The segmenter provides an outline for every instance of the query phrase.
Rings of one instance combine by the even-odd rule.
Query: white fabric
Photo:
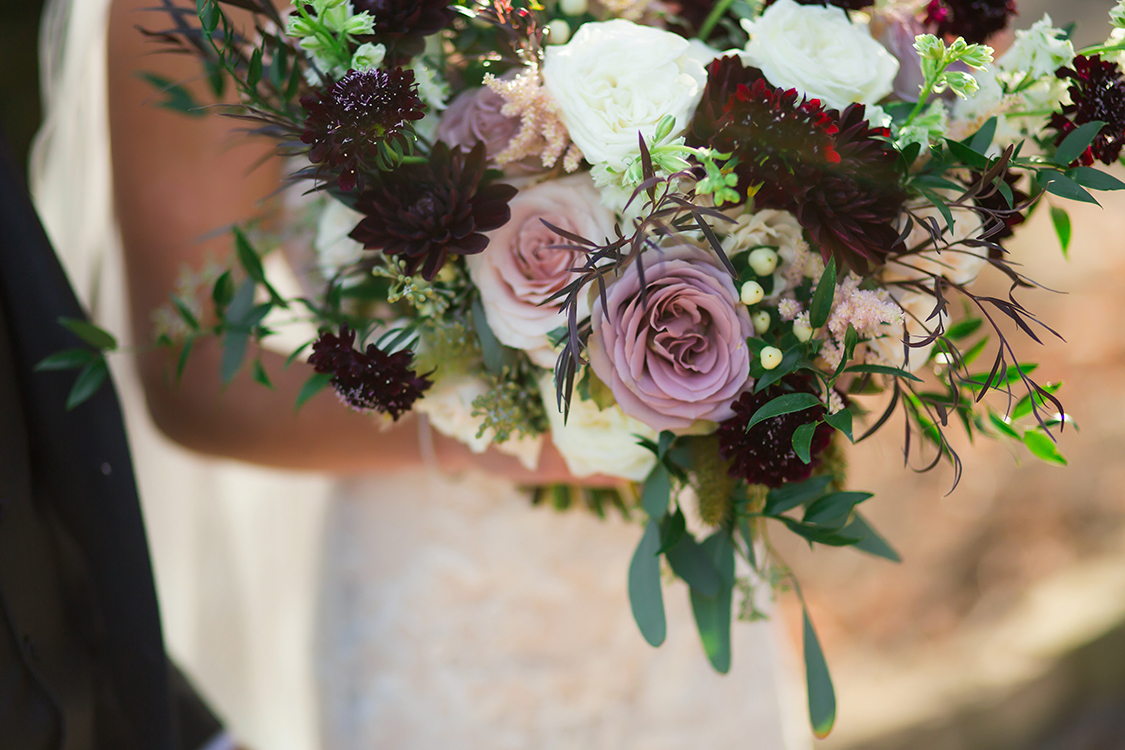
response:
[[[753,747],[757,750],[808,747],[801,718],[784,726],[776,681],[776,642],[768,626],[735,625],[734,669],[726,678],[713,673],[702,654],[681,583],[668,586],[669,642],[656,651],[643,643],[630,616],[624,586],[628,561],[640,529],[619,521],[599,522],[586,514],[535,509],[506,483],[481,478],[457,484],[415,472],[335,486],[326,479],[202,459],[173,446],[156,431],[147,415],[138,378],[127,358],[112,362],[130,431],[169,649],[197,681],[241,741],[264,750],[446,748],[612,748]],[[128,331],[121,255],[111,212],[106,116],[104,35],[108,0],[53,0],[48,7],[43,42],[46,121],[33,156],[33,183],[39,209],[74,284],[99,323],[121,335]],[[313,674],[313,611],[319,621]]]

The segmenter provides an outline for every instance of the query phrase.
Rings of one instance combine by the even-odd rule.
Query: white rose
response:
[[[904,351],[904,328],[909,333],[912,344],[924,340],[938,326],[938,316],[930,318],[937,304],[932,295],[894,288],[889,291],[891,296],[904,313],[903,322],[886,326],[886,335],[864,342],[868,352],[864,362],[901,368],[909,372],[914,372],[925,364],[937,340],[921,347],[911,346]],[[949,319],[948,313],[941,313],[941,322],[948,327]]]
[[[353,210],[337,200],[329,199],[325,208],[318,221],[314,245],[317,255],[318,265],[323,276],[328,279],[333,278],[343,269],[358,262],[363,257],[363,245],[347,236],[365,216],[361,213]]]
[[[743,20],[743,26],[750,35],[750,41],[741,56],[746,63],[760,68],[770,83],[781,88],[794,88],[807,97],[820,99],[827,107],[841,109],[854,102],[874,104],[892,92],[899,63],[882,45],[873,39],[867,27],[850,21],[845,11],[835,7],[799,5],[791,0],[778,0],[755,21]]]
[[[543,69],[544,82],[573,141],[592,164],[604,163],[622,172],[639,152],[638,131],[651,140],[660,119],[668,114],[676,119],[672,137],[678,136],[686,127],[702,94],[707,77],[701,48],[672,33],[620,19],[583,24],[567,45],[547,47]]]
[[[637,444],[638,435],[656,441],[658,432],[639,421],[625,415],[616,404],[600,411],[594,401],[583,401],[574,393],[565,425],[562,413],[558,409],[553,375],[549,372],[539,381],[545,408],[550,421],[552,440],[564,459],[570,472],[578,477],[600,474],[642,482],[655,466],[656,458],[652,452]]]
[[[614,216],[599,203],[599,195],[587,173],[541,183],[521,191],[510,201],[511,218],[504,226],[489,233],[489,245],[483,252],[465,257],[473,283],[480,290],[482,304],[490,327],[502,344],[525,351],[537,365],[554,368],[556,354],[547,337],[548,333],[567,324],[563,309],[565,299],[547,301],[575,279],[570,269],[580,266],[586,259],[581,251],[551,246],[573,243],[544,226],[543,221],[598,243],[613,234]],[[578,320],[590,315],[589,300],[583,294],[578,301]]]
[[[482,379],[471,377],[460,377],[440,382],[428,391],[414,406],[414,410],[425,415],[435,430],[464,444],[474,453],[482,453],[491,445],[494,434],[491,428],[478,437],[482,419],[472,415],[472,402],[487,391],[487,385]],[[542,436],[530,437],[514,436],[503,443],[496,444],[496,448],[506,454],[514,456],[529,470],[534,470],[537,465],[542,444]]]
[[[967,284],[975,280],[987,263],[987,248],[963,244],[966,239],[979,235],[982,225],[982,217],[974,211],[957,211],[954,215],[954,223],[952,232],[947,228],[945,218],[935,206],[928,206],[915,212],[920,218],[933,218],[943,231],[941,243],[935,249],[929,230],[919,222],[915,223],[904,244],[909,249],[926,245],[929,249],[905,256],[902,263],[891,261],[886,264],[882,277],[884,281],[914,280],[928,278],[930,274],[941,276],[956,284]],[[952,247],[944,247],[948,242]]]

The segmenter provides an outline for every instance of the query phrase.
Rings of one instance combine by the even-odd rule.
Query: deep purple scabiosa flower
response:
[[[516,195],[518,189],[503,183],[484,184],[486,157],[484,143],[479,143],[470,151],[449,147],[440,141],[433,148],[427,163],[420,164],[408,163],[391,172],[380,173],[360,195],[355,208],[366,215],[350,235],[367,249],[380,250],[386,255],[399,257],[405,274],[412,275],[420,268],[424,279],[433,280],[450,255],[469,255],[481,252],[488,245],[488,238],[482,233],[502,227],[510,217],[509,201]]]
[[[858,11],[870,6],[874,5],[875,0],[795,0],[796,4],[805,5],[833,6],[848,10]],[[774,4],[775,0],[766,0],[763,7],[768,7]]]
[[[450,0],[351,0],[356,12],[369,12],[374,20],[374,32],[370,38],[386,45],[389,59],[397,64],[405,62],[422,51],[425,37],[436,33],[450,25],[456,16],[456,12],[451,6]]]
[[[853,103],[837,119],[839,131],[833,140],[838,161],[808,175],[807,186],[799,198],[795,216],[819,247],[825,260],[830,256],[862,275],[872,266],[883,263],[896,244],[899,233],[895,228],[906,197],[897,165],[897,153],[887,140],[889,132],[886,128],[874,127],[865,119],[865,106]]]
[[[379,149],[388,144],[397,144],[401,149],[406,143],[405,133],[413,121],[423,117],[423,103],[418,96],[413,70],[395,68],[387,70],[348,71],[340,80],[330,84],[316,94],[303,97],[300,102],[307,113],[301,140],[310,146],[308,157],[313,163],[320,164],[322,173],[336,174],[339,188],[348,192],[363,183],[361,169],[368,168],[374,163]]]
[[[1054,142],[1059,145],[1071,131],[1083,124],[1093,121],[1102,121],[1106,123],[1090,145],[1070,166],[1091,166],[1096,158],[1108,165],[1117,160],[1125,143],[1125,82],[1118,64],[1104,60],[1098,55],[1088,57],[1080,55],[1074,58],[1071,68],[1061,68],[1055,73],[1058,78],[1071,81],[1068,90],[1071,103],[1063,106],[1061,112],[1052,114],[1049,126],[1059,132]]]
[[[968,43],[984,43],[992,35],[1006,28],[1011,17],[1017,13],[1015,0],[931,0],[925,10],[924,23],[933,27],[937,36],[948,37],[963,37]]]
[[[331,383],[342,400],[358,411],[375,411],[388,414],[396,421],[404,413],[410,410],[413,404],[433,384],[427,377],[418,375],[412,368],[413,355],[408,349],[387,353],[370,343],[364,352],[354,348],[356,332],[345,324],[341,326],[339,336],[323,330],[313,346],[308,361],[318,373],[333,373]]]
[[[821,462],[819,457],[829,445],[834,428],[826,424],[817,425],[812,439],[809,464],[803,463],[792,447],[793,434],[800,425],[812,423],[823,417],[826,408],[819,406],[762,421],[747,431],[746,427],[756,411],[771,400],[787,393],[816,393],[813,377],[796,373],[787,376],[778,383],[757,394],[747,390],[731,406],[736,415],[720,424],[717,434],[720,442],[720,454],[731,463],[730,474],[751,483],[777,488],[785,484],[806,480]]]

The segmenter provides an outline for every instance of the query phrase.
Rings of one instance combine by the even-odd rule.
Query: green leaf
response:
[[[814,477],[799,483],[785,485],[780,488],[770,490],[767,496],[767,501],[762,511],[764,515],[777,516],[802,504],[813,500],[823,494],[834,478],[829,475]]]
[[[1076,128],[1067,135],[1056,150],[1054,159],[1055,163],[1065,167],[1072,163],[1088,148],[1105,124],[1101,121],[1091,121]]]
[[[236,226],[231,230],[235,237],[236,251],[241,265],[252,280],[264,286],[274,304],[284,308],[288,305],[266,279],[260,257],[250,244],[243,232]]]
[[[137,75],[158,90],[157,93],[162,97],[155,105],[191,117],[202,117],[207,113],[185,87],[168,79],[149,72],[141,72]]]
[[[1067,256],[1072,234],[1072,230],[1071,221],[1068,212],[1062,208],[1050,206],[1050,215],[1064,255]]]
[[[1019,401],[1013,409],[1011,416],[1011,420],[1017,420],[1033,412],[1033,402],[1043,406],[1047,401],[1036,392],[1025,396]],[[1049,394],[1055,394],[1062,386],[1062,382],[1056,383],[1049,383],[1040,387]]]
[[[172,302],[179,312],[181,317],[191,330],[198,332],[200,325],[195,315],[185,302],[177,296],[172,296]]]
[[[754,545],[754,535],[750,525],[750,518],[745,514],[737,516],[738,527],[746,546],[746,552],[747,560],[753,570],[757,571],[758,567]]]
[[[958,340],[966,338],[977,332],[983,324],[982,318],[966,318],[955,323],[948,328],[945,335],[949,338],[954,340]]]
[[[87,348],[72,348],[55,353],[45,358],[35,365],[35,371],[49,371],[73,369],[82,367],[101,357],[99,353]]]
[[[105,381],[108,374],[108,368],[104,358],[100,357],[85,365],[79,373],[69,393],[66,403],[66,410],[70,411],[93,396]]]
[[[791,441],[793,449],[797,456],[803,463],[808,464],[811,460],[811,444],[818,422],[811,422],[800,425],[794,430]]]
[[[854,443],[853,430],[853,415],[850,409],[845,408],[833,414],[829,414],[824,417],[824,421],[842,433],[849,441]]]
[[[1037,182],[1048,192],[1063,198],[1100,205],[1096,199],[1086,190],[1064,174],[1059,172],[1043,171],[1037,175]]]
[[[836,713],[836,699],[828,667],[822,649],[809,617],[807,610],[803,606],[804,656],[808,694],[809,716],[814,735],[819,739],[826,738],[834,725]]]
[[[686,519],[681,508],[677,506],[676,511],[670,514],[666,514],[660,523],[661,547],[656,554],[663,554],[676,545],[683,539],[686,533]]]
[[[990,410],[988,416],[990,422],[997,431],[1013,439],[1021,440],[1021,435],[1000,415]]]
[[[828,494],[812,503],[808,508],[801,523],[841,529],[846,525],[847,518],[855,506],[873,496],[870,492],[849,492],[845,491]]]
[[[262,52],[260,48],[255,48],[248,66],[246,81],[250,88],[256,87],[262,76]]]
[[[1111,191],[1125,189],[1125,183],[1113,176],[1100,170],[1090,167],[1081,166],[1067,170],[1066,174],[1078,184],[1091,189],[1103,191]]]
[[[852,546],[873,556],[880,557],[899,564],[902,560],[901,556],[889,544],[866,520],[859,512],[855,512],[850,523],[840,532],[845,535],[859,537],[859,540]]]
[[[478,296],[472,303],[472,319],[481,347],[483,360],[488,371],[496,375],[500,374],[505,366],[513,366],[516,361],[516,352],[500,343],[490,327]]]
[[[983,154],[979,153],[969,146],[957,141],[946,139],[946,143],[954,157],[962,163],[979,171],[983,171],[987,170],[990,160]]]
[[[223,346],[220,372],[223,385],[229,384],[234,378],[241,366],[248,348],[249,340],[249,335],[243,331],[229,330],[223,338]]]
[[[852,546],[859,541],[858,537],[845,535],[842,533],[842,529],[831,527],[806,524],[786,516],[776,516],[777,520],[782,522],[794,533],[810,542],[839,547]]]
[[[998,122],[997,117],[993,116],[983,124],[970,141],[969,146],[973,151],[982,154],[987,154],[993,140],[997,127]]]
[[[700,550],[709,560],[709,565],[716,571],[720,583],[715,596],[707,596],[693,587],[690,592],[690,599],[694,616],[704,650],[714,669],[721,674],[727,674],[731,665],[731,646],[730,641],[732,614],[732,602],[735,573],[734,546],[727,531],[719,530],[703,541]]]
[[[1060,453],[1054,441],[1037,428],[1024,433],[1023,442],[1033,455],[1046,462],[1064,466],[1068,463],[1064,456]]]
[[[819,279],[810,307],[810,325],[815,329],[819,329],[826,324],[832,308],[836,286],[836,267],[835,258],[831,257],[824,272]]]
[[[705,596],[714,596],[719,592],[721,583],[719,574],[703,548],[690,534],[684,534],[677,545],[673,546],[665,555],[674,572],[694,590]]]
[[[662,462],[658,462],[645,481],[642,489],[641,500],[642,506],[653,520],[659,522],[666,513],[670,501],[671,489],[671,479],[668,469]]]
[[[662,594],[659,557],[657,553],[659,546],[659,531],[656,523],[650,520],[632,558],[628,574],[628,590],[632,613],[642,635],[651,646],[658,648],[666,638],[666,622]]]
[[[260,384],[272,390],[274,387],[260,359],[256,359],[253,364],[252,371],[253,379]]]
[[[311,398],[328,386],[333,377],[333,373],[314,373],[305,383],[302,387],[296,399],[295,406],[295,411],[299,409]]]
[[[216,279],[212,289],[212,300],[217,307],[224,308],[230,304],[234,294],[235,289],[231,273],[228,269]]]
[[[746,427],[747,431],[765,420],[791,413],[800,412],[813,407],[822,405],[820,400],[814,394],[804,393],[793,393],[779,396],[766,403],[756,411]]]
[[[786,351],[780,364],[772,370],[766,371],[755,381],[754,393],[760,393],[793,371],[800,360],[801,356],[800,346],[798,345]]]
[[[178,358],[176,370],[176,383],[180,382],[188,360],[194,345],[194,337],[190,336],[185,339]]]
[[[117,349],[118,343],[113,335],[101,328],[87,321],[65,317],[59,317],[58,322],[91,346],[102,351],[112,351]]]
[[[922,379],[903,369],[888,366],[878,365],[865,365],[854,365],[846,369],[845,372],[882,374],[905,379],[917,382],[923,382]]]

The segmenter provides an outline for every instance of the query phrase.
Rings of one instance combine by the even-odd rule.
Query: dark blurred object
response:
[[[0,126],[7,134],[17,167],[25,182],[29,148],[33,137],[40,123],[41,111],[37,49],[39,24],[44,0],[0,0],[0,64]]]
[[[219,722],[168,660],[164,647],[148,549],[124,426],[114,388],[102,387],[90,400],[69,412],[64,406],[74,378],[73,371],[35,372],[34,365],[55,352],[82,344],[57,322],[60,316],[85,318],[13,166],[0,130],[0,748],[4,750],[189,750],[201,747],[222,730]]]

